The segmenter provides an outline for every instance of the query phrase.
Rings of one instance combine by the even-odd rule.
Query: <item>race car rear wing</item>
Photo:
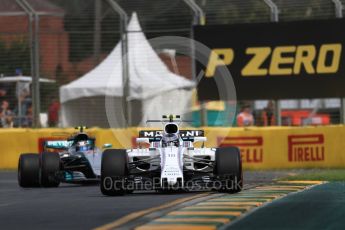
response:
[[[70,147],[72,143],[72,142],[67,140],[63,140],[59,139],[61,140],[49,140],[45,141],[43,145],[46,150],[46,148],[53,149],[66,149]]]
[[[45,152],[56,152],[69,149],[74,143],[74,139],[63,140],[59,139],[61,140],[47,140],[43,142],[42,150]],[[90,146],[91,145],[94,146],[95,140],[95,139],[90,138],[88,141]]]
[[[139,131],[139,138],[149,138],[150,142],[153,141],[160,141],[160,140],[162,137],[162,130],[143,130]],[[189,140],[193,139],[193,137],[203,137],[204,135],[204,130],[180,130],[179,132],[182,139],[186,141]]]

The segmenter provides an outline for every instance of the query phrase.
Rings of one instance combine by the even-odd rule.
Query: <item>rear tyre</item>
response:
[[[22,188],[35,187],[39,187],[39,154],[28,153],[26,154],[21,154],[19,159],[18,166],[18,180],[19,186],[24,187]]]
[[[216,149],[216,162],[215,173],[221,182],[221,186],[218,190],[221,192],[236,193],[241,191],[243,186],[243,182],[242,163],[241,159],[240,150],[236,147],[224,147]]]
[[[40,155],[40,182],[41,186],[46,187],[58,187],[60,183],[60,181],[58,177],[58,174],[60,170],[60,157],[58,153],[45,152],[41,154]]]
[[[126,194],[126,189],[124,187],[126,179],[128,175],[128,160],[126,150],[122,149],[108,149],[103,152],[102,158],[101,169],[101,180],[100,187],[102,194],[109,196],[118,196]]]

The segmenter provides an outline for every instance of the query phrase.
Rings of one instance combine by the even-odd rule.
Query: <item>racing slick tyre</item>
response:
[[[103,152],[101,166],[101,180],[100,187],[102,194],[109,196],[116,196],[123,195],[127,192],[124,186],[126,178],[128,175],[128,160],[126,150],[122,149],[108,149]]]
[[[215,155],[216,159],[215,172],[216,176],[221,180],[221,186],[218,190],[221,192],[236,193],[241,191],[243,186],[243,182],[242,163],[241,159],[240,150],[236,147],[223,147],[217,149]]]
[[[20,186],[25,188],[30,187],[39,187],[39,154],[27,153],[25,154],[21,154],[19,159],[18,166],[18,182]]]
[[[58,153],[48,152],[43,152],[40,156],[40,182],[41,186],[46,187],[58,187],[60,183],[60,181],[57,174],[60,170],[60,157]]]

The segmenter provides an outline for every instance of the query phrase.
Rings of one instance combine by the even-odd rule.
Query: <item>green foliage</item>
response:
[[[15,75],[15,70],[17,69],[21,69],[24,76],[25,75],[30,75],[30,49],[28,43],[25,39],[20,39],[14,40],[9,44],[6,42],[0,39],[0,73],[8,76]]]
[[[335,17],[334,7],[334,3],[332,1],[322,0],[292,0],[288,1],[284,0],[277,0],[274,2],[278,5],[280,12],[280,18],[282,21],[303,20],[307,20],[331,18]]]
[[[65,29],[69,34],[70,47],[69,60],[73,62],[77,62],[89,57],[93,54],[94,13],[94,0],[75,0],[71,1],[61,0],[56,0],[54,3],[61,7],[65,10],[65,14],[64,23]]]
[[[135,11],[138,13],[141,25],[148,39],[163,36],[190,36],[193,14],[183,0],[115,0],[129,15]],[[65,10],[65,16],[64,21],[65,29],[69,34],[70,47],[69,60],[73,62],[78,62],[94,55],[95,9],[96,0],[54,0],[53,2]],[[261,0],[235,0],[231,1],[221,0],[196,0],[196,3],[205,11],[207,24],[227,24],[246,23],[269,22],[271,13],[269,7]],[[279,21],[301,20],[321,18],[334,18],[334,10],[328,10],[334,8],[332,0],[273,0],[279,7]],[[101,51],[108,54],[120,38],[119,33],[120,27],[118,14],[112,10],[106,1],[101,1],[102,6],[101,19]]]

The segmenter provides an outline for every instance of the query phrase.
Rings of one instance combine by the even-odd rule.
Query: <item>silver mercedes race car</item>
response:
[[[204,135],[203,130],[180,130],[179,125],[183,120],[178,116],[163,116],[163,120],[150,120],[147,122],[159,122],[164,124],[163,130],[154,130],[140,131],[139,136],[136,140],[138,147],[135,149],[109,149],[105,150],[102,157],[100,190],[103,194],[109,196],[122,195],[137,190],[155,190],[162,191],[211,189],[216,191],[233,193],[241,191],[243,183],[242,168],[241,158],[239,149],[235,147],[215,148],[209,148],[205,147],[204,143],[207,139]],[[193,146],[198,142],[202,142],[201,148]]]
[[[73,183],[80,183],[99,182],[100,178],[100,173],[102,154],[102,150],[95,146],[95,139],[84,132],[85,127],[77,127],[79,132],[64,140],[59,139],[53,140],[48,140],[43,143],[43,152],[38,154],[32,153],[21,154],[18,166],[18,182],[21,187],[55,187],[59,186],[60,182]],[[111,144],[105,144],[103,148],[111,147]]]

